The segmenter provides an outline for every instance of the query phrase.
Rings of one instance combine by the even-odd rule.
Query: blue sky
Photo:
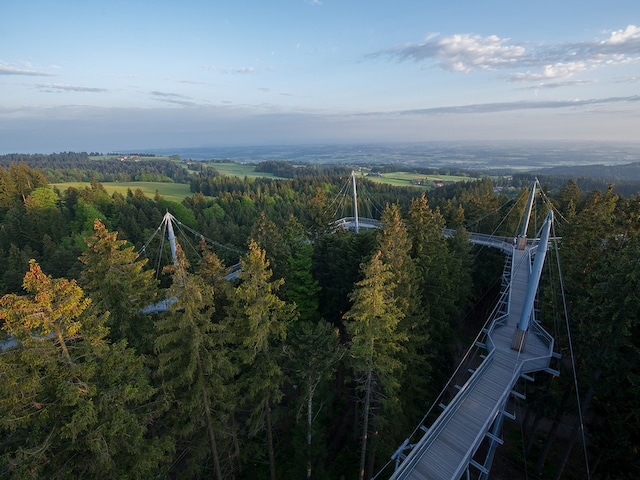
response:
[[[565,0],[522,2],[491,0],[410,1],[290,0],[166,1],[20,0],[0,3],[0,152],[102,151],[153,148],[275,144],[506,140],[595,140],[640,143],[640,3],[636,0],[581,1]]]

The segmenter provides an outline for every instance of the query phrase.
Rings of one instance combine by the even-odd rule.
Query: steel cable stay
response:
[[[555,252],[560,283],[560,288],[567,334],[567,338],[570,355],[573,379],[577,402],[578,414],[580,421],[580,429],[583,448],[583,452],[585,460],[585,466],[588,480],[591,478],[589,464],[585,432],[584,423],[584,414],[582,408],[579,391],[576,366],[575,361],[571,331],[569,323],[569,318],[563,277],[560,265],[560,257],[557,242],[554,242],[555,246]],[[554,230],[554,237],[555,235],[555,228]]]
[[[362,205],[368,209],[368,215],[372,220],[374,217],[374,211],[380,217],[384,209],[380,204],[376,202],[372,194],[363,182],[358,184],[358,192],[356,192],[355,184],[356,174],[354,169],[351,174],[347,179],[336,196],[335,196],[328,209],[332,214],[333,218],[342,219],[351,217],[348,213],[353,213],[352,217],[358,219],[358,208]],[[337,219],[336,223],[341,221]],[[359,200],[364,200],[364,203]]]
[[[499,213],[504,207],[510,203],[512,203],[512,207],[506,215],[501,216],[502,219],[498,226],[493,230],[492,234],[494,234],[497,229],[510,215],[513,210],[517,204],[519,199],[524,195],[524,190],[519,196],[514,199],[508,199],[501,205],[497,207],[497,208],[481,217],[480,218],[468,223],[465,223],[465,229],[469,229],[473,226],[478,225],[482,221],[486,219],[492,215]],[[521,225],[519,223],[517,229],[519,229]]]
[[[371,191],[367,187],[365,182],[361,182],[359,185],[362,192],[361,198],[364,197],[365,203],[369,208],[369,217],[374,219],[374,209],[378,217],[380,217],[385,207],[375,201],[375,199]],[[373,209],[370,207],[373,206]]]
[[[207,242],[215,246],[229,251],[241,255],[245,254],[246,252],[239,249],[222,244],[211,239],[201,234],[188,226],[177,220],[175,220],[175,224],[182,230],[182,229],[186,230],[192,234],[197,238],[203,239]],[[198,252],[197,251],[194,247],[194,251]],[[187,238],[185,233],[185,238]]]
[[[328,208],[328,210],[333,212],[332,214],[333,218],[338,218],[345,215],[338,215],[338,212],[344,213],[345,207],[346,198],[349,196],[348,193],[350,187],[351,177],[348,177],[347,181],[343,184],[339,192],[333,199]],[[332,208],[336,205],[334,209]]]
[[[182,241],[189,250],[200,259],[201,255],[197,248],[191,241],[187,232],[198,239],[203,240],[212,245],[242,256],[245,252],[239,249],[222,244],[211,239],[201,234],[195,230],[176,219],[173,215],[167,212],[163,218],[161,223],[146,242],[138,251],[139,255],[146,252],[152,241],[160,234],[160,243],[158,249],[156,268],[156,279],[159,279],[164,253],[165,242],[168,238],[170,244],[176,242],[175,231],[179,234]],[[233,273],[239,269],[239,263],[228,267]],[[175,253],[175,245],[171,246],[173,260],[174,264],[176,262]]]

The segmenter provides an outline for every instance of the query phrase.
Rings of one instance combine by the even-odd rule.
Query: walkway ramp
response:
[[[518,379],[524,374],[535,371],[548,370],[553,353],[553,339],[534,319],[523,352],[511,349],[513,336],[522,312],[528,287],[531,267],[531,256],[536,247],[529,243],[523,250],[517,250],[506,238],[483,238],[482,243],[486,242],[511,253],[511,263],[505,310],[493,321],[480,345],[488,351],[484,359],[437,419],[426,431],[392,476],[392,480],[408,479],[425,480],[457,480],[472,466],[478,470],[481,476],[488,474],[492,458],[482,463],[474,459],[474,455],[487,436],[491,442],[502,443],[498,436],[491,433],[492,426],[498,424],[497,435],[499,432],[503,415],[510,416],[504,409]]]

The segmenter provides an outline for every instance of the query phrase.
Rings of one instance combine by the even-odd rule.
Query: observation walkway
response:
[[[422,438],[414,445],[403,444],[393,457],[399,464],[391,479],[414,479],[418,480],[459,479],[472,468],[478,472],[477,477],[484,478],[488,475],[495,448],[503,441],[499,438],[503,417],[515,418],[506,411],[508,398],[512,395],[524,397],[513,389],[520,378],[531,379],[527,374],[542,370],[555,374],[559,373],[549,369],[551,359],[556,356],[553,352],[554,340],[534,318],[529,327],[529,334],[520,349],[513,347],[515,331],[522,316],[531,281],[538,282],[532,275],[532,259],[538,248],[537,242],[529,241],[520,249],[503,237],[471,234],[471,242],[501,249],[507,253],[504,279],[504,291],[495,317],[475,345],[485,352],[480,363],[448,405],[440,405],[445,409],[430,427],[421,426]],[[489,444],[483,459],[473,458],[485,440]],[[411,452],[405,455],[404,451],[410,448]],[[451,235],[451,230],[444,235]]]

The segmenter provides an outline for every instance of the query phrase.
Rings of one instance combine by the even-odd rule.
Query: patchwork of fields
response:
[[[126,196],[129,189],[134,193],[138,188],[148,197],[154,197],[157,191],[164,199],[180,202],[185,198],[193,195],[188,184],[153,182],[104,182],[103,185],[109,194],[116,192]],[[422,189],[431,189],[443,183],[472,180],[472,177],[462,176],[438,175],[427,175],[411,172],[398,171],[366,176],[370,181],[389,184],[396,186],[411,186]],[[231,163],[207,163],[223,175],[253,178],[280,178],[270,173],[260,172],[255,171],[255,164],[243,164]],[[63,191],[70,187],[81,189],[87,186],[87,182],[66,182],[52,185]]]

